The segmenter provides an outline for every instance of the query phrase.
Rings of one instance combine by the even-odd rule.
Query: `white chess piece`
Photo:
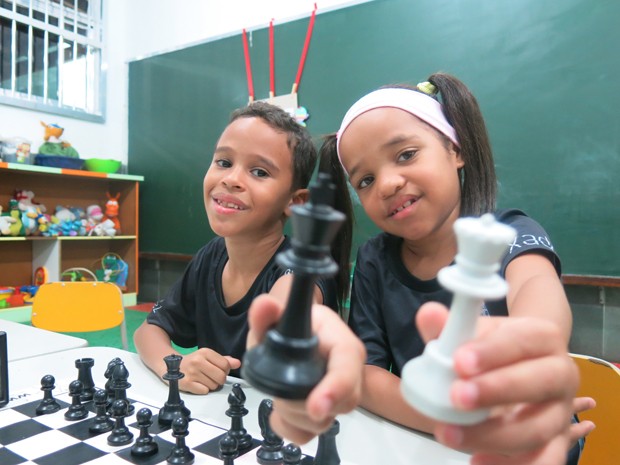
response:
[[[439,338],[428,343],[422,355],[407,362],[402,371],[401,391],[406,401],[420,412],[432,418],[447,423],[467,425],[481,422],[489,415],[488,408],[469,411],[456,410],[450,399],[450,388],[456,376],[453,370],[453,354],[458,347],[474,337],[478,317],[481,311],[484,299],[495,300],[505,296],[508,288],[507,284],[497,273],[500,261],[516,233],[514,229],[496,221],[492,214],[486,214],[478,218],[461,218],[456,221],[454,227],[457,238],[458,253],[455,259],[456,264],[442,269],[438,274],[439,283],[454,294],[448,320]]]

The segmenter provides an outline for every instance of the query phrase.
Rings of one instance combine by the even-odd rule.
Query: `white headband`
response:
[[[366,112],[376,108],[389,107],[401,109],[416,116],[444,134],[459,147],[459,144],[455,129],[448,123],[442,110],[441,104],[433,98],[421,92],[409,89],[399,88],[384,88],[372,92],[359,99],[347,112],[337,133],[337,149],[338,157],[342,163],[340,152],[340,143],[342,135],[354,119]]]

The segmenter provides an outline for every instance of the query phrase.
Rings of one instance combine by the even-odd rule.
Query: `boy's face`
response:
[[[447,147],[445,142],[435,129],[409,113],[396,108],[380,108],[366,112],[354,120],[343,134],[340,143],[341,159],[350,177],[350,182],[357,193],[366,212],[376,225],[384,231],[406,239],[419,240],[437,231],[450,222],[445,220],[458,217],[460,202],[460,185],[458,170],[463,164],[460,154],[451,146]]]
[[[212,230],[217,234],[224,237],[236,236],[282,230],[284,216],[289,214],[288,208],[294,197],[292,190],[292,153],[288,146],[286,134],[276,131],[258,117],[242,117],[229,124],[222,134],[217,144],[212,162],[204,178],[203,187],[205,208]]]

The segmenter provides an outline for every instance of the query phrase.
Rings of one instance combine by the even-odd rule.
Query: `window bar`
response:
[[[44,30],[43,71],[43,96],[44,102],[48,103],[49,94],[48,85],[48,81],[49,77],[48,73],[49,59],[48,61],[49,45],[49,32],[47,26]],[[44,22],[49,25],[49,0],[45,0]]]
[[[16,3],[14,1],[13,6],[13,16],[11,26],[11,84],[11,90],[14,95],[15,93],[16,89],[16,85],[17,59],[16,61],[17,53],[17,22],[15,16],[16,7]]]
[[[63,107],[64,91],[64,83],[63,79],[64,71],[64,51],[65,47],[64,42],[64,19],[65,15],[64,10],[64,4],[63,0],[59,1],[59,26],[61,33],[59,34],[58,45],[58,59],[57,57],[58,65],[58,92],[57,107]]]
[[[29,0],[28,3],[29,17],[28,32],[27,73],[27,91],[28,99],[32,99],[33,92],[32,85],[33,75],[32,71],[34,66],[34,55],[33,46],[34,38],[32,20],[32,9],[31,0]]]

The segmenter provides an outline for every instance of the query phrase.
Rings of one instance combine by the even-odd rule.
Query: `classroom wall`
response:
[[[0,137],[20,136],[30,139],[34,154],[42,142],[43,130],[39,122],[56,123],[65,128],[64,138],[76,148],[82,158],[107,158],[119,160],[127,165],[127,62],[133,59],[179,48],[215,37],[239,31],[243,27],[250,29],[266,25],[272,17],[277,23],[311,13],[315,2],[308,0],[229,0],[223,1],[187,0],[172,2],[168,0],[104,0],[104,66],[106,78],[106,119],[104,123],[94,123],[0,104]],[[356,4],[367,0],[324,0],[316,2],[321,12]]]

